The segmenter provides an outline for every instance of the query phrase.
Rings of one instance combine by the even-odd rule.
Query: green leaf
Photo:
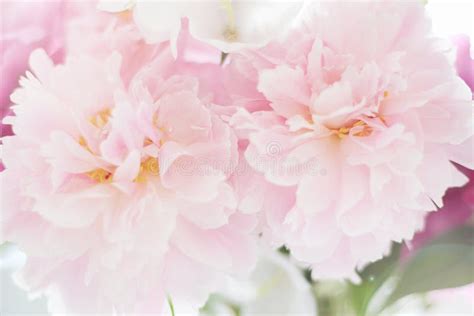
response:
[[[397,268],[400,254],[401,245],[397,243],[393,243],[390,254],[382,259],[368,265],[361,271],[359,273],[361,280],[361,284],[349,284],[349,294],[351,298],[352,305],[357,316],[362,316],[366,315],[370,301],[377,291],[392,274],[395,270]]]
[[[282,246],[279,248],[278,247],[278,252],[279,252],[284,255],[287,256],[291,255],[290,254],[290,250],[284,245]]]
[[[401,250],[401,244],[397,243],[393,243],[391,250],[389,255],[385,257],[366,266],[363,270],[359,272],[359,275],[363,281],[370,281],[376,278],[381,279],[385,279],[388,277],[387,272],[391,272],[398,264]]]
[[[221,309],[216,309],[220,304],[225,305],[232,311],[235,316],[241,316],[241,307],[235,302],[217,293],[215,293],[210,295],[206,303],[200,310],[199,314],[218,316]]]
[[[464,225],[458,227],[443,234],[428,244],[428,245],[445,244],[463,244],[467,245],[474,246],[474,227],[471,225]]]
[[[464,226],[447,233],[438,238],[417,252],[407,263],[401,271],[400,277],[392,293],[389,297],[384,305],[385,308],[396,302],[399,299],[411,294],[428,292],[434,290],[462,286],[474,282],[474,228],[469,226]]]
[[[6,242],[2,243],[0,245],[0,256],[3,255],[3,254],[8,248],[11,244],[12,243]]]

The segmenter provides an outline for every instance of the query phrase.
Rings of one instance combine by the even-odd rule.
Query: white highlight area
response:
[[[470,38],[472,43],[474,24],[474,1],[470,0],[428,0],[427,9],[432,18],[433,27],[433,31],[437,36],[446,37],[459,34],[467,34]]]

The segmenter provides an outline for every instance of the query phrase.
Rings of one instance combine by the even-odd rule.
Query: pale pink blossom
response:
[[[66,26],[66,47],[69,54],[76,55],[86,54],[93,55],[97,58],[105,58],[113,51],[119,52],[126,67],[122,67],[120,74],[125,84],[128,84],[137,71],[146,65],[151,63],[155,55],[170,43],[149,44],[143,39],[138,28],[133,22],[131,15],[126,13],[112,14],[96,10],[96,4],[92,2],[74,2],[68,5],[69,11],[73,12],[74,17],[68,20]],[[177,62],[172,70],[176,72],[183,72],[199,77],[202,90],[211,95],[217,103],[224,105],[227,100],[226,92],[222,85],[223,69],[220,65],[221,57],[221,52],[217,49],[192,37],[189,32],[187,23],[183,20],[183,26],[176,39],[177,57]]]
[[[2,10],[0,15],[2,27],[0,34],[1,75],[0,94],[0,120],[8,114],[11,103],[8,97],[18,84],[18,80],[27,68],[28,58],[29,54],[36,48],[43,48],[56,61],[60,61],[63,55],[64,17],[64,2],[59,0],[53,1],[37,2],[13,1],[2,1],[0,5]],[[11,133],[8,126],[0,125],[0,135],[6,135]]]
[[[447,191],[443,199],[444,205],[442,208],[428,215],[425,222],[424,228],[419,232],[415,236],[403,249],[402,258],[405,259],[413,254],[429,242],[450,230],[455,229],[459,226],[464,225],[471,219],[474,213],[474,171],[459,167],[462,172],[469,178],[469,182],[464,186],[460,188],[452,188]],[[472,73],[474,62],[470,55],[470,41],[468,35],[458,35],[451,38],[452,42],[456,47],[456,60],[455,64],[458,74],[466,83],[470,88],[472,93],[473,86]]]
[[[474,81],[473,77],[474,65],[474,61],[471,54],[472,44],[469,36],[465,34],[459,34],[451,38],[451,39],[456,48],[456,61],[455,65],[459,75],[473,91],[474,88]]]
[[[257,89],[268,102],[272,110],[249,113],[241,108],[232,119],[236,130],[248,134],[248,146],[245,152],[247,163],[264,177],[264,181],[280,188],[279,198],[288,196],[282,204],[291,204],[286,209],[276,208],[274,216],[267,219],[263,230],[275,247],[284,244],[288,246],[293,256],[303,264],[312,268],[313,278],[356,277],[353,270],[380,258],[388,251],[390,242],[408,240],[422,227],[425,214],[443,205],[442,198],[448,187],[465,185],[467,178],[452,165],[450,160],[473,169],[472,142],[473,110],[470,90],[456,74],[453,67],[430,34],[430,25],[421,2],[379,1],[359,1],[354,3],[323,2],[318,4],[303,29],[296,31],[284,41],[273,42],[263,49],[244,52],[232,58],[257,73]]]
[[[20,81],[21,86],[12,96],[14,115],[5,120],[12,125],[15,136],[3,137],[2,160],[6,169],[0,174],[2,187],[1,241],[15,242],[27,254],[27,261],[19,276],[19,282],[31,292],[47,295],[51,313],[160,313],[169,311],[167,300],[169,296],[177,310],[194,311],[204,303],[209,292],[216,288],[225,273],[246,273],[253,265],[255,243],[251,234],[256,223],[254,217],[237,211],[237,199],[229,179],[238,161],[237,139],[232,130],[221,118],[222,108],[213,102],[213,94],[203,90],[198,79],[186,73],[191,66],[172,57],[169,47],[162,46],[146,66],[137,68],[133,76],[117,51],[104,58],[93,55],[68,56],[64,65],[54,65],[42,50],[34,51],[30,58],[30,71]]]
[[[474,214],[474,171],[463,168],[462,170],[469,179],[469,182],[464,186],[460,188],[452,188],[447,191],[443,199],[444,206],[435,212],[430,213],[427,217],[423,229],[415,235],[413,239],[403,248],[402,257],[404,260],[414,254],[429,242],[445,233],[458,227],[467,224]]]

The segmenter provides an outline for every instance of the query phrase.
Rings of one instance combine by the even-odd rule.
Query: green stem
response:
[[[174,307],[172,300],[170,296],[167,297],[168,304],[170,308],[171,314],[173,316],[175,316],[175,312]]]

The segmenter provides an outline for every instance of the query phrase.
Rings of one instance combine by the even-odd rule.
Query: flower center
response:
[[[108,183],[112,181],[112,173],[104,169],[100,168],[88,172],[86,173],[88,177],[95,181],[99,183]]]
[[[224,38],[228,41],[232,42],[237,40],[238,36],[238,33],[236,28],[236,24],[234,12],[232,5],[232,1],[230,0],[220,0],[222,6],[227,15],[228,23],[223,33]]]
[[[364,121],[359,120],[351,126],[349,127],[344,127],[340,128],[336,131],[336,135],[341,139],[345,137],[350,134],[350,132],[353,128],[361,126],[362,130],[352,135],[359,137],[369,136],[372,132],[373,131],[372,127],[368,126]]]
[[[107,124],[111,115],[111,110],[108,108],[105,109],[99,112],[94,116],[89,119],[89,122],[94,126],[101,129]]]
[[[359,120],[350,126],[342,127],[336,130],[335,129],[335,134],[341,139],[345,138],[348,134],[349,135],[352,129],[357,128],[358,130],[357,132],[353,133],[353,136],[359,137],[363,137],[370,136],[374,129],[365,122],[361,120]],[[387,124],[383,116],[377,115],[373,117],[369,117],[372,119],[377,119],[381,121],[384,125],[388,125]]]
[[[139,183],[143,183],[147,180],[147,176],[150,175],[156,176],[159,175],[159,171],[160,171],[158,162],[157,158],[151,157],[149,157],[141,163],[140,168],[139,174],[137,176],[134,181]]]
[[[365,121],[359,120],[349,126],[345,126],[334,130],[336,135],[341,139],[346,137],[346,136],[350,134],[350,133],[353,128],[358,128],[356,129],[360,130],[353,134],[353,136],[362,137],[370,136],[373,132],[373,128],[366,123]],[[388,125],[387,124],[385,120],[384,117],[378,114],[376,114],[373,116],[368,118],[373,119],[379,119],[384,125]],[[390,95],[389,91],[385,90],[383,93],[383,97],[384,99],[389,97]]]
[[[234,28],[228,27],[227,27],[224,32],[223,35],[226,40],[232,42],[236,41],[238,37],[238,33],[237,32]]]
[[[149,176],[158,176],[160,171],[158,159],[154,157],[148,156],[143,160],[141,161],[138,174],[133,181],[137,183],[144,183]],[[113,179],[114,172],[102,168],[98,168],[85,173],[90,179],[98,183],[110,183]],[[111,109],[106,108],[89,119],[90,123],[97,128],[102,129],[108,124],[111,113]],[[90,148],[86,140],[83,136],[80,136],[78,140],[78,144],[94,155],[95,154]],[[144,138],[144,147],[154,143],[150,138]],[[153,121],[156,124],[157,119],[155,114]]]
[[[141,162],[139,172],[133,182],[139,183],[143,183],[147,181],[148,176],[158,176],[160,170],[159,166],[158,159],[153,157],[149,157]],[[98,183],[110,183],[113,178],[113,172],[111,172],[102,168],[98,168],[93,170],[86,173],[87,176],[92,180]]]

